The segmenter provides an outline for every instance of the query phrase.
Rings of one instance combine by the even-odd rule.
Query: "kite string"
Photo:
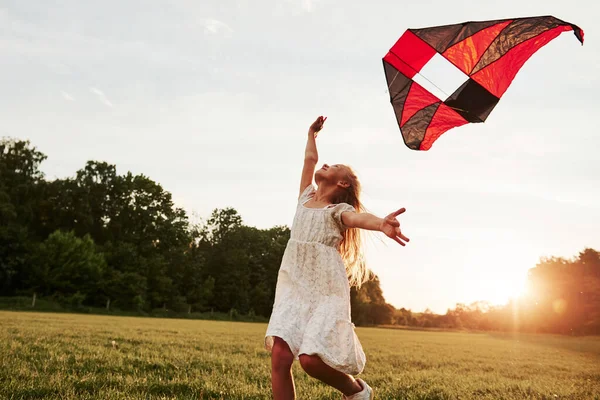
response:
[[[431,84],[434,86],[441,92],[446,96],[446,99],[450,97],[450,95],[448,94],[442,89],[429,79],[424,75],[418,71],[416,71],[417,74],[421,76]]]
[[[390,53],[400,60],[403,64],[407,66],[411,69],[417,74],[421,76],[431,84],[435,87],[447,97],[451,97],[447,93],[430,80],[424,75],[420,73],[420,71],[410,65],[396,54],[396,53],[390,50]]]
[[[406,62],[395,53],[390,50],[390,53],[394,54],[394,56],[400,60],[403,64],[407,66],[414,71],[414,72],[422,77],[446,96],[446,100],[447,99],[451,96],[448,94],[442,89],[424,75]],[[464,110],[459,108],[450,106],[447,104],[445,105],[453,109],[465,112],[469,112],[468,110]],[[414,82],[412,78],[410,79]],[[443,102],[445,103],[445,99]]]

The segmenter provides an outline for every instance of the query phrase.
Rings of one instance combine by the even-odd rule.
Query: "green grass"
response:
[[[265,324],[253,323],[38,313],[0,312],[0,399],[270,399],[270,357],[262,347]],[[600,338],[579,338],[538,335],[483,334],[409,331],[393,329],[356,328],[367,355],[367,366],[362,376],[375,390],[378,399],[600,399]],[[309,377],[294,363],[294,372],[298,399],[341,399],[340,394]],[[119,345],[115,350],[111,344],[112,339]]]

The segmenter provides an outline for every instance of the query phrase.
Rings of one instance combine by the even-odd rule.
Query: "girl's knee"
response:
[[[293,364],[294,358],[293,354],[286,343],[281,340],[276,340],[273,346],[271,355],[273,368],[277,370],[289,370]]]
[[[321,360],[318,356],[314,355],[301,354],[299,357],[299,362],[304,371],[310,375],[314,375],[320,368],[323,362]]]

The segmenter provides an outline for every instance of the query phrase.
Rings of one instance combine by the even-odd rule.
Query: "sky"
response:
[[[423,0],[419,2],[304,0],[101,1],[0,0],[0,135],[28,140],[48,156],[42,167],[48,179],[72,176],[90,159],[116,164],[118,173],[143,173],[161,184],[193,218],[207,218],[214,208],[235,207],[247,225],[265,228],[293,223],[307,129],[319,114],[329,117],[318,139],[320,162],[352,165],[363,185],[363,202],[371,212],[381,217],[403,206],[408,210],[399,217],[403,231],[412,241],[404,248],[380,234],[369,232],[365,251],[369,267],[379,276],[385,299],[396,307],[444,312],[456,304],[484,300],[499,304],[520,293],[528,272],[544,256],[574,257],[587,246],[600,250],[600,179],[598,105],[600,49],[596,27],[600,3],[590,0],[467,1]],[[525,65],[485,124],[472,124],[446,132],[427,153],[410,150],[403,143],[389,100],[381,59],[406,29],[464,22],[549,14],[582,27],[587,35],[583,48],[571,32],[566,32],[536,53]]]

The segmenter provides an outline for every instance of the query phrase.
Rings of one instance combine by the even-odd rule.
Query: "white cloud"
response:
[[[63,98],[67,101],[76,101],[76,100],[73,96],[68,93],[64,91],[61,91],[61,94]]]
[[[112,108],[114,106],[113,105],[103,92],[100,89],[92,87],[91,89],[90,87],[90,91],[96,95],[101,102],[107,106]]]
[[[230,26],[223,22],[215,19],[206,19],[204,22],[204,30],[205,34],[218,34],[220,33],[225,34],[229,34],[233,33],[233,30]]]

